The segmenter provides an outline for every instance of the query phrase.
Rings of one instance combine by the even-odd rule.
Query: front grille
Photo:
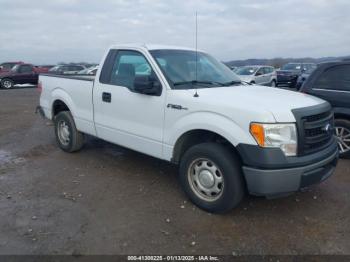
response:
[[[334,121],[333,113],[330,106],[324,107],[326,106],[321,107],[317,106],[316,108],[308,108],[293,110],[293,112],[296,118],[298,127],[298,155],[305,155],[313,153],[322,149],[328,146],[331,142],[333,137]]]

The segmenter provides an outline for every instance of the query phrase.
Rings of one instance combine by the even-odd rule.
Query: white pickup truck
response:
[[[188,197],[199,207],[211,212],[224,212],[238,205],[247,192],[254,195],[273,197],[288,194],[326,179],[334,172],[338,157],[338,148],[333,133],[333,114],[330,105],[323,100],[304,94],[273,88],[241,83],[238,77],[224,65],[206,53],[186,48],[148,45],[118,45],[110,48],[105,55],[95,78],[70,76],[40,75],[39,87],[41,91],[39,111],[54,122],[55,132],[58,145],[63,151],[72,152],[82,149],[85,133],[102,139],[179,165],[179,180]]]

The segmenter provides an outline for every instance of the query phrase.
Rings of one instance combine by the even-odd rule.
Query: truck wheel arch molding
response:
[[[198,122],[198,119],[204,119],[200,116],[206,112],[197,112],[187,116],[181,119],[176,123],[172,125],[172,129],[170,129],[175,131],[169,133],[168,137],[165,137],[165,143],[171,145],[175,146],[176,142],[185,134],[195,130],[203,130],[215,133],[223,137],[230,142],[233,146],[237,146],[239,143],[243,143],[252,144],[256,145],[256,142],[249,132],[245,132],[242,128],[230,119],[216,114],[212,114],[215,118],[215,122],[210,123],[209,121],[203,122],[202,121]],[[246,129],[249,130],[249,125]]]
[[[54,108],[55,102],[60,101],[61,101],[66,105],[73,116],[75,115],[75,108],[74,103],[72,99],[64,90],[60,89],[55,89],[52,93],[51,112],[51,116],[53,119],[54,115]]]

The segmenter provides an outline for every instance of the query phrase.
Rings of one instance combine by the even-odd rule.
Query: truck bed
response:
[[[93,123],[93,107],[92,100],[94,81],[95,76],[81,75],[65,75],[43,74],[39,74],[39,81],[41,82],[42,90],[40,100],[40,104],[47,118],[52,119],[53,117],[53,106],[56,100],[60,100],[67,105],[69,109],[72,113],[78,130],[85,133],[95,135],[95,129]]]

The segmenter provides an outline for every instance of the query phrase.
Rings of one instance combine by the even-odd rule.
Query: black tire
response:
[[[240,162],[237,155],[223,145],[216,143],[202,143],[192,147],[187,151],[185,153],[181,159],[179,171],[179,178],[183,189],[192,202],[200,208],[213,213],[222,213],[230,210],[238,205],[243,199],[245,192],[244,182]],[[210,160],[214,165],[218,167],[223,178],[222,193],[213,201],[207,201],[198,196],[198,191],[196,194],[195,183],[192,183],[190,178],[192,174],[192,163],[202,159]]]
[[[251,81],[250,84],[255,85],[256,84],[255,81]]]
[[[74,120],[70,112],[68,111],[62,111],[55,116],[54,120],[55,132],[56,140],[58,145],[63,151],[68,152],[74,152],[79,150],[83,147],[84,141],[84,134],[78,131],[75,124]],[[69,132],[69,141],[66,143],[63,142],[62,138],[60,138],[59,131],[60,127],[58,126],[64,123],[67,127]]]
[[[1,82],[1,87],[5,89],[12,89],[14,86],[14,81],[10,79],[6,78],[4,79],[2,79]]]
[[[335,128],[343,128],[348,131],[350,131],[350,121],[345,119],[335,119]],[[342,158],[350,158],[350,150],[343,152],[341,152],[341,148],[339,144],[340,144],[338,141],[339,149],[339,157]],[[338,139],[340,139],[339,135],[338,137],[337,135]],[[350,142],[346,142],[347,144]],[[344,149],[344,146],[343,147]]]

